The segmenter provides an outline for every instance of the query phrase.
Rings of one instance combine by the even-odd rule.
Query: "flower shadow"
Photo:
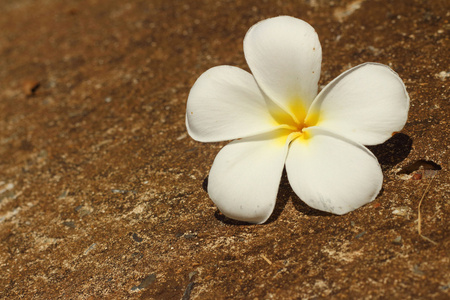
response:
[[[292,189],[287,178],[286,172],[284,169],[278,192],[276,204],[273,212],[267,221],[260,225],[267,225],[272,223],[276,221],[284,210],[289,200],[291,200],[296,210],[307,216],[334,216],[333,214],[317,210],[310,207],[303,202],[295,193]],[[240,221],[234,220],[229,218],[224,215],[217,209],[214,215],[215,218],[221,222],[228,225],[242,226],[255,225],[251,223]]]
[[[293,205],[296,210],[304,215],[311,216],[334,216],[334,214],[314,209],[310,207],[299,198],[290,185],[287,176],[286,171],[284,170],[280,185],[280,189],[278,193],[277,202],[274,212],[267,222],[268,223],[275,221],[278,218],[285,206],[288,201],[291,200]]]
[[[214,214],[214,217],[221,222],[228,225],[243,226],[256,225],[254,224],[242,221],[238,221],[233,219],[231,219],[222,214],[218,208]]]
[[[408,156],[412,149],[413,140],[407,135],[402,133],[397,133],[392,137],[382,144],[367,147],[377,158],[383,170],[389,169],[404,160]]]

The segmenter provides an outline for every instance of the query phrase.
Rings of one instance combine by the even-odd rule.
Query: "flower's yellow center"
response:
[[[307,141],[310,136],[305,129],[309,127],[316,126],[319,121],[319,113],[317,112],[308,111],[302,104],[302,102],[298,99],[294,99],[294,101],[291,101],[287,109],[289,112],[282,110],[278,110],[272,111],[272,116],[273,116],[277,126],[284,129],[279,139],[280,143],[285,143],[288,136],[290,136],[289,140],[299,139],[302,141]]]

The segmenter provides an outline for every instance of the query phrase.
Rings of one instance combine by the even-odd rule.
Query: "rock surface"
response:
[[[0,1],[0,187],[0,299],[97,299],[101,298],[140,299],[448,299],[450,293],[449,176],[449,20],[450,6],[448,0],[352,1],[237,1],[215,0],[189,1],[162,0],[148,1],[37,1]],[[318,32],[323,47],[322,86],[347,69],[363,62],[374,61],[389,65],[403,78],[411,97],[410,116],[404,130],[382,145],[371,147],[382,165],[385,180],[382,192],[374,202],[344,216],[334,216],[310,209],[293,193],[286,179],[282,181],[275,213],[266,225],[246,225],[227,220],[217,210],[201,187],[215,156],[224,143],[200,144],[187,137],[184,120],[186,99],[191,86],[201,73],[213,66],[227,64],[247,69],[241,43],[249,27],[260,20],[277,15],[291,15],[308,21]],[[421,232],[425,239],[418,234],[418,207],[421,199]],[[435,168],[421,168],[419,161],[424,161]]]

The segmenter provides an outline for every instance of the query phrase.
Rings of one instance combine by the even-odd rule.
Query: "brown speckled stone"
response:
[[[448,0],[297,1],[237,1],[215,0],[187,1],[164,0],[146,1],[36,1],[17,0],[0,2],[0,299],[182,299],[272,299],[446,299],[450,294],[449,175],[449,35],[449,4]],[[403,131],[381,146],[371,147],[381,161],[385,178],[382,192],[374,202],[344,216],[331,215],[311,210],[293,193],[285,177],[281,184],[276,211],[266,225],[246,225],[224,219],[201,187],[215,156],[224,143],[202,144],[190,139],[185,130],[185,104],[191,86],[202,72],[215,65],[230,64],[247,69],[241,44],[248,28],[259,20],[278,15],[291,15],[308,21],[318,32],[323,50],[321,86],[352,66],[371,60],[391,66],[404,80],[411,97],[409,120]],[[422,234],[438,244],[433,244],[417,235],[418,204],[431,178],[400,171],[420,160],[429,161],[440,166],[421,205]],[[40,83],[39,92],[28,98],[23,91],[23,81],[35,77]]]

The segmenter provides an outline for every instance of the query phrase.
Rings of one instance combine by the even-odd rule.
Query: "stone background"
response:
[[[0,298],[9,299],[320,299],[448,299],[450,293],[449,176],[449,60],[450,4],[447,0],[255,1],[202,0],[196,1],[155,0],[151,1],[51,0],[2,0],[0,7]],[[242,49],[242,41],[249,27],[260,20],[279,15],[291,15],[308,21],[318,32],[323,50],[321,86],[351,67],[371,60],[391,66],[404,80],[411,97],[410,116],[404,130],[382,145],[371,148],[380,160],[385,177],[382,193],[374,202],[344,216],[336,216],[314,211],[300,201],[283,178],[274,215],[267,224],[257,226],[237,223],[223,218],[201,187],[215,156],[224,143],[202,144],[189,139],[184,124],[185,104],[191,86],[201,73],[213,66],[227,64],[247,68]],[[418,234],[418,206],[422,196],[421,223],[423,238]]]

